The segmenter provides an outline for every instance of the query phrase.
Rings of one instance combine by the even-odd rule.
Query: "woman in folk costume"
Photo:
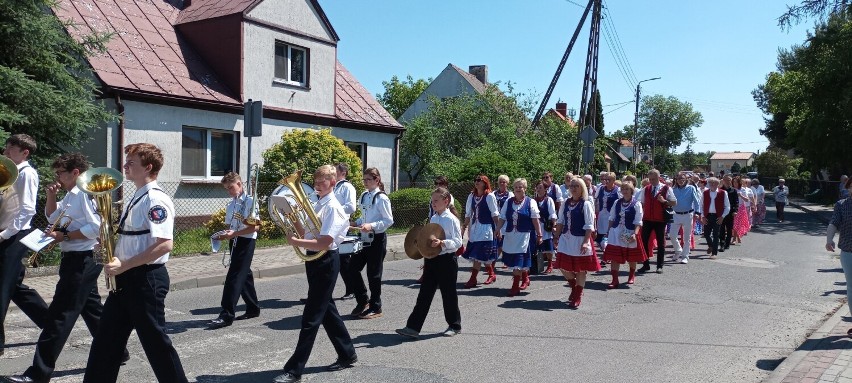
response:
[[[600,271],[600,264],[593,252],[593,236],[595,221],[593,204],[588,197],[588,191],[582,178],[576,177],[570,181],[569,187],[572,195],[571,200],[565,202],[559,211],[556,227],[557,257],[556,267],[560,269],[572,289],[568,302],[569,308],[579,308],[588,271]]]
[[[468,242],[463,257],[473,262],[470,279],[463,287],[472,288],[477,285],[477,276],[482,264],[485,264],[488,275],[485,284],[493,283],[496,279],[496,274],[494,268],[494,263],[498,256],[497,249],[497,240],[499,230],[496,225],[499,213],[496,199],[492,192],[488,176],[480,175],[474,179],[475,184],[474,188],[468,197],[465,210],[465,221],[462,227],[462,237],[468,228]]]
[[[538,205],[530,198],[526,196],[527,182],[524,178],[517,178],[513,184],[514,196],[505,203],[500,213],[498,226],[505,226],[503,262],[513,273],[513,284],[507,296],[514,296],[529,286],[529,269],[531,265],[531,253],[536,245],[542,242],[542,233],[538,222],[539,216]],[[531,238],[531,232],[535,232],[536,238],[534,243]]]
[[[765,188],[761,185],[759,179],[755,178],[751,180],[752,189],[755,195],[756,207],[752,222],[754,227],[755,226],[762,224],[765,218],[766,214],[765,198],[766,192]]]
[[[555,250],[553,239],[553,235],[557,218],[558,211],[552,198],[546,195],[546,189],[542,181],[537,181],[535,188],[535,199],[538,206],[540,218],[539,223],[542,227],[542,242],[535,247],[537,251],[543,253],[547,262],[546,268],[542,274],[550,274],[553,269],[553,257]]]
[[[733,237],[732,243],[741,244],[742,237],[746,235],[750,229],[750,221],[752,213],[752,206],[753,194],[746,182],[748,180],[743,180],[739,177],[734,177],[732,183],[733,186],[739,196],[739,206],[738,213],[734,220]]]
[[[506,201],[513,195],[510,189],[509,191],[510,178],[506,175],[499,175],[497,180],[498,184],[498,188],[492,193],[497,200],[498,212],[501,210]],[[502,249],[503,239],[501,234],[497,241],[497,252],[498,258],[502,253]],[[505,233],[504,227],[499,227],[500,233],[503,234]],[[489,283],[491,282],[485,281]]]
[[[595,207],[597,219],[597,233],[595,241],[599,244],[602,256],[604,254],[608,241],[607,235],[609,230],[609,213],[611,208],[620,197],[619,190],[615,185],[615,173],[603,172],[600,174],[602,185],[597,191],[595,198]]]
[[[564,184],[560,185],[560,191],[562,195],[563,199],[563,201],[568,201],[571,197],[571,196],[569,188],[570,180],[573,179],[574,175],[569,171],[564,174]],[[556,202],[555,199],[554,202]]]
[[[626,182],[621,185],[620,190],[623,197],[614,204],[610,210],[609,219],[610,228],[608,233],[609,243],[604,253],[604,260],[611,262],[611,269],[612,281],[607,288],[614,289],[620,287],[619,276],[620,264],[629,263],[629,273],[627,284],[634,284],[637,262],[644,262],[646,257],[640,236],[643,212],[641,202],[633,199],[635,188],[631,182]]]

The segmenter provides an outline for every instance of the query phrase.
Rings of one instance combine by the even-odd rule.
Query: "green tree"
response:
[[[590,106],[585,113],[584,121],[586,125],[594,126],[599,135],[602,136],[604,135],[604,123],[603,110],[601,102],[601,98],[599,90],[596,90],[594,94],[594,102],[596,106],[593,111]],[[592,113],[594,110],[594,114]]]
[[[703,118],[700,112],[694,110],[690,102],[683,102],[672,96],[666,97],[659,95],[643,97],[639,115],[639,140],[642,146],[649,147],[656,146],[656,153],[653,153],[654,158],[670,158],[661,152],[669,152],[683,143],[695,143],[693,128],[701,126],[703,122]],[[661,161],[654,160],[655,165]]]
[[[848,7],[842,12],[833,13],[827,21],[817,24],[813,33],[809,33],[805,43],[778,52],[778,71],[769,74],[765,82],[754,91],[755,99],[763,111],[773,117],[767,121],[766,134],[769,138],[768,132],[777,133],[785,137],[780,147],[794,149],[797,155],[801,155],[812,171],[827,168],[835,174],[848,169],[852,154],[848,149],[852,144],[852,136],[848,135],[852,127],[852,74],[848,65],[852,60],[852,11]]]
[[[742,165],[738,162],[734,162],[731,167],[731,172],[737,174],[738,172],[739,174],[742,169]]]
[[[400,118],[405,111],[410,107],[419,96],[428,86],[432,80],[431,78],[425,80],[423,79],[414,80],[412,76],[408,75],[404,81],[401,81],[395,74],[390,81],[383,81],[384,93],[376,95],[377,101],[395,118]]]
[[[33,136],[39,144],[39,149],[34,155],[35,162],[42,166],[58,154],[70,148],[78,148],[89,139],[88,130],[115,118],[97,98],[99,94],[90,69],[84,58],[103,49],[105,43],[109,36],[104,34],[72,37],[65,29],[64,23],[71,23],[58,20],[49,9],[56,4],[51,0],[20,1],[10,0],[0,0],[0,126],[5,134],[27,133]]]
[[[784,151],[777,149],[770,149],[757,156],[753,164],[761,176],[770,177],[783,177],[788,175],[797,173],[797,165]]]
[[[850,0],[803,0],[800,5],[787,6],[787,11],[778,18],[778,25],[783,29],[788,29],[792,26],[801,22],[802,20],[816,17],[822,21],[827,16],[831,14],[840,13],[846,10],[850,3]]]
[[[348,179],[359,191],[363,191],[362,174],[362,162],[355,152],[346,147],[342,140],[332,135],[330,129],[296,129],[282,134],[280,141],[262,153],[263,162],[264,164],[260,171],[259,182],[274,182],[299,170],[303,170],[302,181],[310,185],[313,183],[313,173],[320,165],[333,164],[343,162],[349,165],[350,171]]]

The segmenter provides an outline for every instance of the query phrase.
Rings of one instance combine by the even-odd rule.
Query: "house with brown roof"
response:
[[[717,174],[722,170],[729,174],[735,163],[739,165],[740,168],[749,167],[753,165],[756,154],[752,152],[744,152],[737,151],[733,152],[715,152],[710,158],[710,170]]]
[[[164,152],[166,165],[159,175],[160,183],[179,183],[178,189],[207,184],[217,185],[222,175],[231,170],[244,172],[248,164],[262,162],[261,153],[280,140],[282,133],[295,129],[329,128],[360,156],[365,166],[378,167],[390,188],[395,188],[396,160],[398,156],[398,138],[404,129],[337,59],[338,36],[317,0],[60,0],[53,9],[59,19],[69,21],[67,31],[78,38],[95,32],[112,34],[105,51],[87,59],[102,87],[104,102],[120,116],[119,120],[92,131],[93,140],[84,147],[95,165],[121,169],[123,160],[122,146],[137,142],[148,142],[158,145]],[[243,137],[243,103],[250,99],[263,101],[263,135],[252,140],[251,158],[248,158],[247,139]]]
[[[473,65],[469,67],[469,71],[465,71],[457,66],[450,63],[438,76],[434,78],[428,86],[400,117],[400,121],[405,122],[413,119],[430,108],[430,98],[444,99],[467,94],[482,94],[486,91],[488,83],[487,77],[488,69],[486,65]]]

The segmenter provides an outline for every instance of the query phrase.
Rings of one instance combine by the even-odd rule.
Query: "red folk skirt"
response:
[[[633,248],[623,247],[610,244],[606,248],[604,254],[604,260],[619,264],[623,264],[629,262],[644,262],[647,258],[641,240],[637,241],[638,246]]]

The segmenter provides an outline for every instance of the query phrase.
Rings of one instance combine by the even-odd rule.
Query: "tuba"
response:
[[[94,197],[97,203],[97,211],[101,218],[100,232],[99,237],[101,245],[100,254],[95,255],[105,263],[109,263],[113,261],[115,248],[115,241],[113,224],[115,220],[112,207],[112,192],[119,188],[122,184],[124,178],[121,172],[111,168],[102,167],[91,169],[78,176],[76,183],[77,187],[85,193]],[[107,288],[111,293],[117,290],[116,282],[114,276],[109,276],[106,282]]]
[[[301,181],[301,170],[279,180],[277,187],[270,196],[268,203],[268,208],[271,220],[288,234],[300,238],[294,222],[299,222],[306,232],[311,232],[314,238],[319,238],[321,223],[312,207],[316,202],[316,195],[313,188]],[[301,248],[293,246],[297,255],[306,262],[321,258],[326,253],[325,249],[310,256],[303,252]]]
[[[12,160],[5,156],[0,155],[0,203],[2,203],[2,197],[6,189],[10,187],[14,184],[18,177],[18,169],[16,164]]]

